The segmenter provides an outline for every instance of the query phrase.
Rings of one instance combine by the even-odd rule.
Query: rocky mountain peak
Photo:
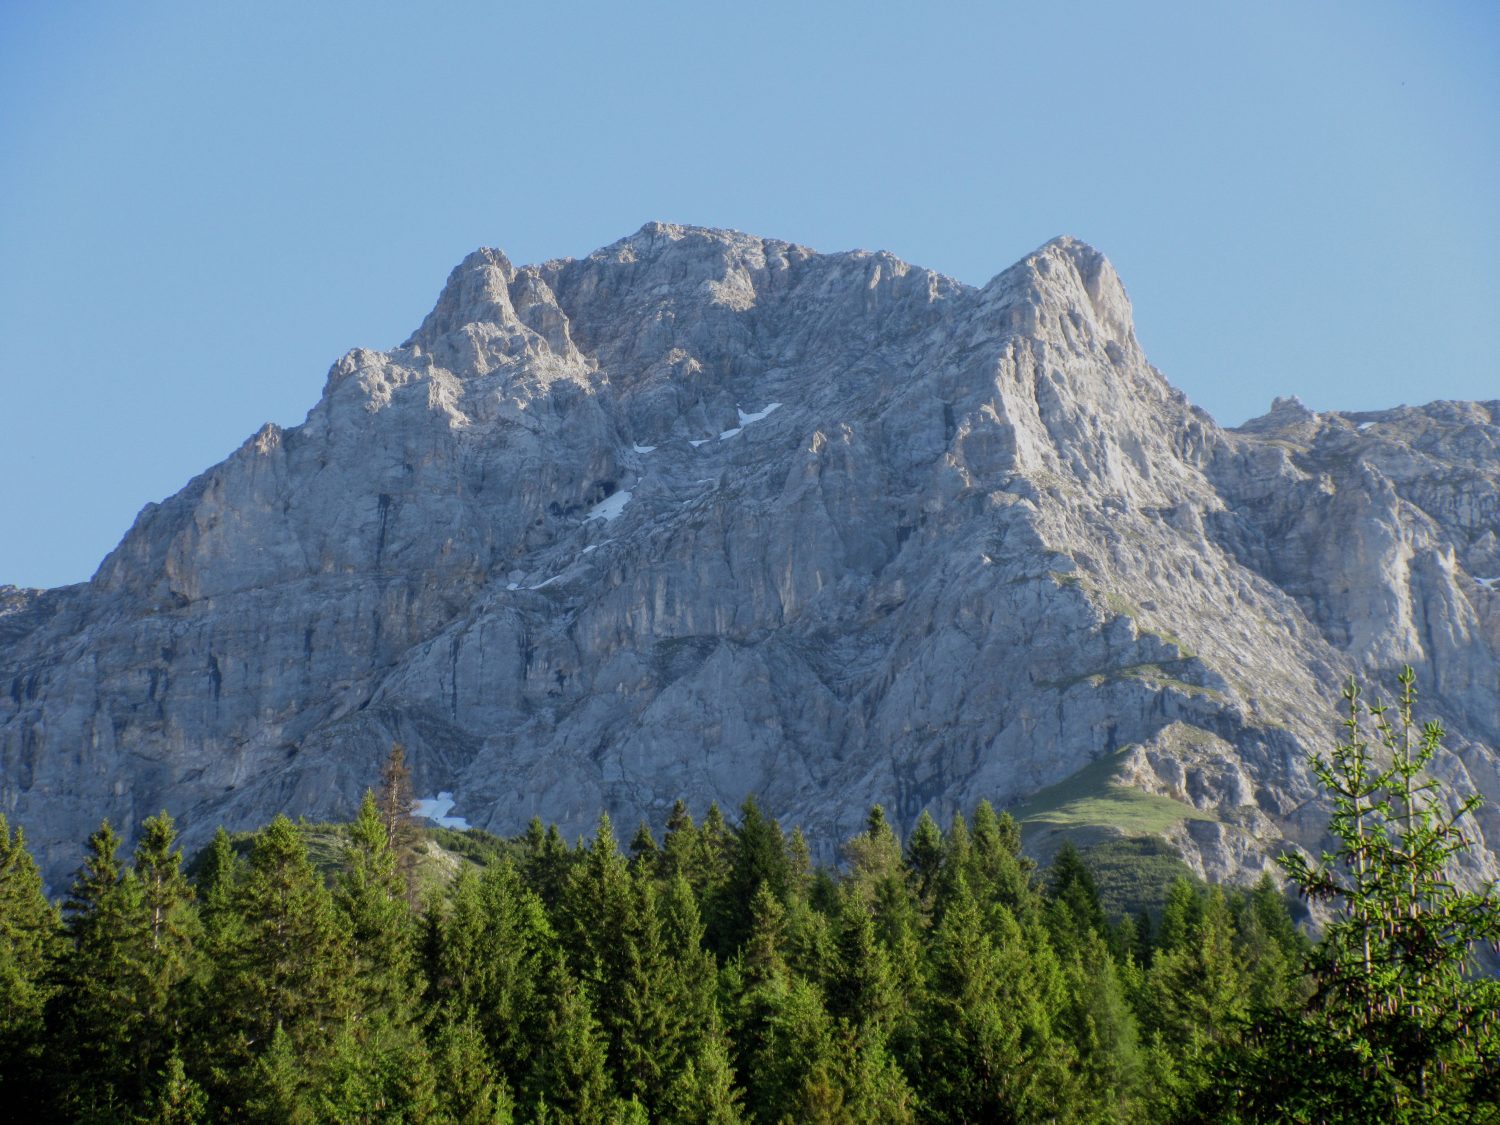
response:
[[[735,807],[749,791],[830,846],[879,801],[904,825],[988,798],[1025,814],[1036,792],[1084,776],[1098,781],[1068,829],[1103,835],[1143,831],[1139,810],[1203,872],[1251,877],[1287,842],[1318,843],[1305,755],[1327,736],[1329,696],[1349,673],[1383,676],[1407,660],[1455,736],[1440,767],[1455,785],[1500,796],[1500,731],[1492,690],[1500,675],[1500,450],[1492,405],[1441,404],[1350,417],[1283,403],[1239,431],[1221,430],[1145,361],[1122,282],[1101,252],[1071,237],[1053,240],[977,289],[878,251],[830,253],[732,231],[655,223],[586,257],[516,267],[498,250],[477,250],[457,267],[419,330],[391,352],[356,349],[338,361],[302,426],[264,429],[161,505],[149,505],[89,585],[50,592],[0,590],[0,809],[25,826],[56,882],[102,814],[128,825],[166,805],[198,841],[217,824],[258,825],[276,811],[331,817],[349,812],[393,740],[405,744],[422,793],[451,792],[454,816],[507,833],[535,814],[581,832],[604,806],[623,822],[660,821],[677,797]],[[1031,844],[1044,851],[1057,823],[1028,821]],[[1484,813],[1483,838],[1500,842],[1500,816]]]

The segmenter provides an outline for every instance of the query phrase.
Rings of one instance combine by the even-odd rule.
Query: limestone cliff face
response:
[[[162,505],[149,505],[89,584],[49,591],[0,590],[0,809],[24,826],[56,884],[101,816],[125,825],[166,806],[199,838],[218,824],[257,825],[279,810],[316,817],[348,814],[394,739],[406,744],[420,791],[451,790],[457,815],[501,833],[536,814],[581,832],[603,806],[625,822],[660,821],[675,797],[737,805],[747,792],[829,841],[854,829],[877,800],[903,822],[987,797],[1011,803],[1116,753],[1120,780],[1201,810],[1170,831],[1198,867],[1218,877],[1254,874],[1286,840],[1313,844],[1322,821],[1303,762],[1329,735],[1339,680],[1414,664],[1427,702],[1453,729],[1443,775],[1500,800],[1500,404],[1436,404],[1372,414],[1314,414],[1287,400],[1239,431],[1221,430],[1145,361],[1119,277],[1095,249],[1058,238],[977,290],[881,253],[829,254],[731,232],[653,224],[588,258],[517,267],[496,250],[477,251],[456,268],[431,315],[402,347],[343,356],[302,426],[265,428]],[[1500,845],[1500,816],[1480,822],[1488,850]]]

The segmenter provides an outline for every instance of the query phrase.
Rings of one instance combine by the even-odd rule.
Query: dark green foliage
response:
[[[1454,858],[1470,845],[1460,825],[1480,804],[1477,796],[1451,806],[1427,770],[1441,748],[1444,732],[1438,722],[1416,723],[1415,674],[1405,668],[1394,705],[1366,705],[1353,682],[1345,690],[1344,736],[1327,757],[1316,757],[1311,765],[1335,806],[1330,828],[1338,847],[1316,864],[1297,854],[1281,861],[1300,893],[1337,911],[1310,960],[1314,993],[1301,1013],[1260,1022],[1251,1050],[1231,1059],[1233,1102],[1261,1106],[1265,1090],[1274,1089],[1285,1104],[1308,1117],[1341,1115],[1356,1094],[1373,1119],[1392,1121],[1500,1120],[1500,982],[1475,974],[1471,959],[1477,943],[1500,944],[1500,899],[1492,885],[1468,891],[1454,885]],[[1286,942],[1277,920],[1262,925],[1278,943]],[[1264,892],[1253,906],[1266,907]]]
[[[700,834],[700,851],[706,853],[704,866],[708,866],[713,852],[722,849],[728,856],[727,871],[721,884],[711,898],[718,950],[722,954],[732,953],[747,939],[752,923],[750,907],[762,886],[783,906],[789,901],[792,887],[792,868],[784,836],[776,821],[766,818],[752,794],[742,805],[740,823],[724,845],[717,843],[718,829],[712,825],[714,809]]]
[[[237,889],[236,910],[242,920],[218,967],[212,989],[222,1004],[220,1021],[211,1040],[224,1093],[234,1096],[234,1074],[248,1072],[256,1077],[250,1095],[292,1112],[312,1056],[326,1047],[330,1034],[350,1013],[355,1000],[355,972],[348,924],[336,911],[331,893],[313,870],[298,828],[282,815],[256,837],[246,872]]]
[[[43,1103],[43,1053],[48,1041],[43,1016],[55,988],[47,973],[58,951],[60,920],[56,909],[46,900],[39,871],[26,847],[24,833],[18,828],[12,833],[4,817],[0,814],[0,1090],[18,1116],[38,1116]]]
[[[667,1122],[882,1122],[1497,1121],[1497,988],[1466,965],[1472,944],[1498,927],[1493,897],[1452,888],[1446,866],[1463,843],[1422,772],[1440,735],[1428,729],[1412,740],[1408,699],[1379,732],[1382,768],[1351,733],[1320,773],[1339,801],[1339,851],[1320,864],[1288,863],[1300,890],[1335,907],[1328,937],[1315,948],[1293,923],[1284,894],[1268,876],[1248,890],[1203,886],[1156,843],[1135,839],[1060,850],[1041,874],[1023,853],[1017,822],[983,803],[944,832],[924,813],[905,845],[880,807],[843,849],[843,869],[814,868],[802,833],[788,835],[749,798],[734,830],[712,806],[699,825],[679,802],[659,844],[643,824],[623,855],[607,818],[576,848],[536,820],[517,840],[439,829],[403,837],[399,772],[345,825],[296,825],[280,817],[254,836],[216,835],[186,880],[168,818],[145,821],[128,867],[107,824],[94,836],[59,923],[19,835],[0,827],[0,1106],[21,1120],[192,1122]],[[416,906],[400,849],[422,853],[423,902]]]

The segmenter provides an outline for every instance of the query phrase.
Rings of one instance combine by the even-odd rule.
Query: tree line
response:
[[[1044,870],[1023,854],[1019,824],[985,803],[941,827],[925,813],[904,842],[876,806],[834,870],[814,866],[801,831],[787,833],[748,798],[731,825],[715,805],[697,822],[679,801],[659,839],[643,824],[623,850],[606,815],[590,838],[571,844],[537,821],[511,841],[471,832],[445,853],[411,822],[404,771],[394,759],[351,823],[331,834],[281,817],[239,841],[221,829],[188,871],[169,816],[146,819],[128,858],[107,822],[94,835],[64,903],[49,903],[21,832],[0,823],[0,1101],[17,1120],[184,1122],[835,1122],[1492,1121],[1500,1119],[1500,989],[1469,962],[1475,942],[1500,940],[1500,911],[1491,891],[1459,891],[1448,877],[1472,803],[1452,806],[1426,776],[1442,729],[1414,727],[1406,679],[1395,707],[1366,707],[1352,687],[1344,738],[1314,765],[1334,804],[1332,854],[1286,861],[1293,887],[1328,904],[1330,921],[1316,944],[1294,925],[1283,892],[1268,876],[1247,890],[1176,881],[1158,915],[1109,917],[1085,856],[1066,844]],[[334,839],[315,864],[308,841]]]

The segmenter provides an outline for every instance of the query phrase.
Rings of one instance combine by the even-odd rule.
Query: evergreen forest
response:
[[[783,1123],[884,1122],[1500,1121],[1500,984],[1475,968],[1475,952],[1500,940],[1500,912],[1492,888],[1462,889],[1452,878],[1474,802],[1454,802],[1427,774],[1443,730],[1415,724],[1410,675],[1391,706],[1367,705],[1352,684],[1337,746],[1312,764],[1333,810],[1328,854],[1287,856],[1282,887],[1268,875],[1247,889],[1176,879],[1139,915],[1107,907],[1087,854],[1065,844],[1044,867],[1026,857],[1018,822],[985,802],[941,825],[925,813],[903,841],[878,806],[831,867],[814,865],[801,831],[787,832],[749,797],[731,818],[712,806],[697,820],[680,801],[659,834],[642,824],[624,846],[606,815],[591,837],[573,842],[535,820],[520,838],[417,827],[399,748],[348,825],[302,825],[280,816],[255,834],[219,833],[188,863],[166,813],[145,820],[129,849],[107,821],[94,834],[64,902],[49,902],[21,831],[0,823],[0,1115],[14,1121],[143,1122]],[[1288,907],[1300,895],[1318,920],[1316,941]]]

